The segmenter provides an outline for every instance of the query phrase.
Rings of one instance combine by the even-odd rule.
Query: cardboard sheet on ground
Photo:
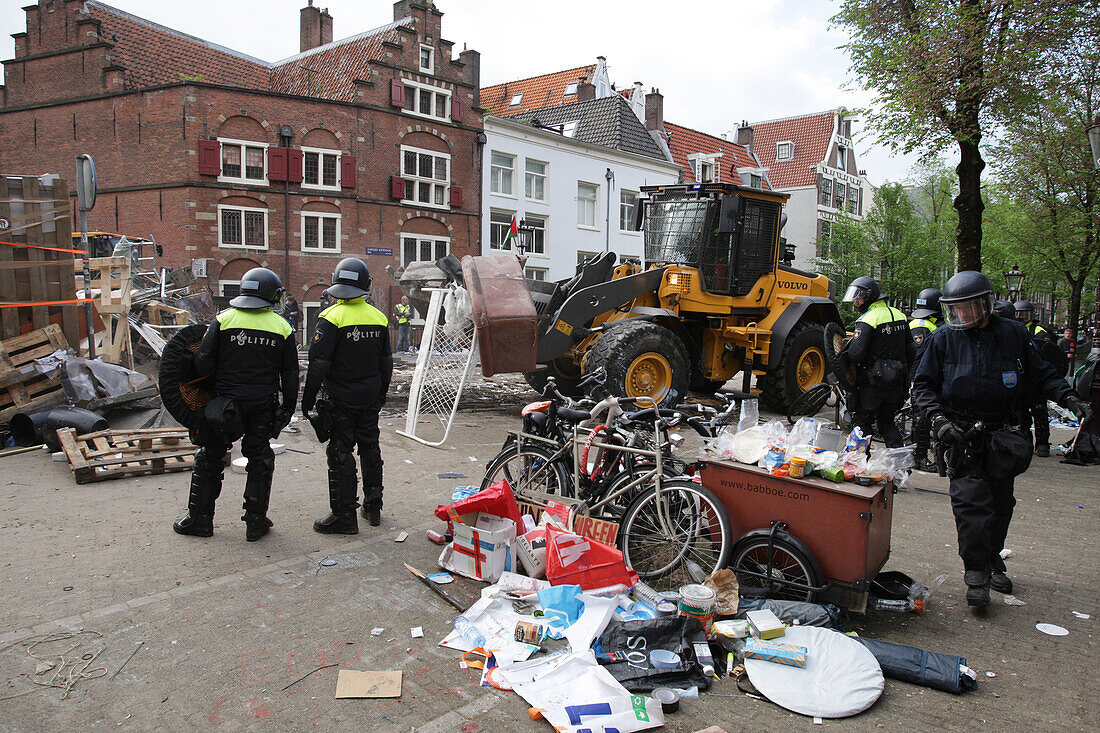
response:
[[[622,733],[646,730],[664,725],[664,716],[659,702],[643,695],[632,695],[605,670],[597,664],[591,649],[576,653],[559,653],[502,669],[504,678],[529,705],[540,710],[543,716],[557,731],[568,732],[616,730]]]
[[[401,693],[402,671],[362,671],[341,669],[338,676],[335,698],[387,698],[400,697]]]
[[[794,626],[787,629],[782,642],[807,648],[806,668],[792,667],[756,659],[745,659],[745,667],[750,680],[760,693],[773,702],[787,709],[804,715],[825,718],[842,718],[859,713],[873,705],[884,689],[884,678],[879,663],[870,651],[852,638],[833,630],[807,626]]]

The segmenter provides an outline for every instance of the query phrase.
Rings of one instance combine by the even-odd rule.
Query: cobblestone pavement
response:
[[[430,510],[448,499],[454,484],[475,483],[528,396],[513,381],[488,401],[497,409],[462,410],[446,449],[429,449],[394,434],[404,418],[384,416],[382,446],[387,475],[383,526],[349,538],[314,534],[310,522],[327,511],[323,449],[309,433],[285,436],[288,447],[308,452],[278,456],[271,515],[276,527],[264,540],[246,544],[239,509],[244,476],[227,472],[212,539],[180,537],[169,526],[185,507],[188,473],[75,485],[67,466],[38,451],[0,459],[0,574],[6,591],[0,607],[0,729],[16,731],[95,729],[128,730],[269,730],[476,731],[551,730],[545,722],[530,722],[523,701],[515,694],[477,687],[475,672],[459,669],[457,655],[435,645],[449,629],[453,612],[404,570],[401,562],[432,569],[438,549],[424,538],[424,530],[438,526]],[[885,694],[869,711],[857,717],[823,723],[834,730],[1095,730],[1100,574],[1095,534],[1100,511],[1100,469],[1069,466],[1039,458],[1017,483],[1018,507],[1007,545],[1014,551],[1008,566],[1024,606],[1005,606],[999,593],[985,618],[972,615],[965,603],[945,480],[922,474],[896,498],[890,568],[921,578],[950,574],[923,616],[882,613],[851,617],[849,627],[864,635],[962,655],[979,674],[979,690],[959,697],[888,679]],[[718,724],[728,731],[814,729],[811,720],[741,694],[725,679],[699,700],[686,700],[664,729],[687,732]],[[82,630],[98,632],[31,648],[40,659],[82,642],[70,656],[99,678],[78,680],[69,694],[29,682],[42,662],[29,656],[27,642],[46,634]],[[404,671],[402,698],[395,700],[334,700],[336,668],[312,669],[335,664],[345,668]],[[1067,637],[1044,636],[1034,628],[1041,620],[1069,628]],[[436,478],[446,472],[464,474],[467,480]],[[423,626],[424,639],[409,637],[413,626]],[[404,529],[410,537],[400,545],[393,540]]]

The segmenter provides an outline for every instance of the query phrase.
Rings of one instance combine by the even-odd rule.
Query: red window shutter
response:
[[[303,152],[299,149],[289,148],[287,156],[287,181],[294,183],[301,183],[303,180]]]
[[[400,108],[404,106],[405,101],[404,82],[400,79],[391,79],[391,105]]]
[[[404,199],[405,195],[405,182],[402,177],[394,175],[395,176],[391,176],[391,198],[399,200]]]
[[[451,208],[461,208],[463,203],[461,187],[453,185],[450,188],[450,202]]]
[[[288,149],[281,147],[272,147],[268,149],[268,178],[272,181],[284,181],[288,180],[288,170],[287,166],[288,156]]]
[[[463,116],[463,101],[456,97],[452,97],[451,106],[451,119],[455,122],[462,122]]]
[[[198,140],[199,174],[217,176],[221,174],[221,164],[220,143],[216,140]]]
[[[357,170],[355,157],[348,155],[341,155],[340,160],[340,166],[341,188],[356,188],[356,174]]]

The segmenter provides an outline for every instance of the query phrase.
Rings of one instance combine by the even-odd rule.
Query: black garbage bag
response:
[[[820,604],[805,602],[755,598],[741,598],[739,603],[737,617],[742,619],[748,611],[764,609],[772,611],[781,621],[790,625],[818,626],[840,631],[842,627],[841,613],[839,608],[832,604]]]
[[[708,689],[711,681],[703,672],[693,648],[694,643],[708,644],[700,620],[691,617],[665,616],[650,620],[622,621],[612,620],[604,631],[600,648],[602,653],[623,652],[628,660],[603,665],[628,690],[632,692],[648,692],[659,687],[672,687],[681,688],[696,685],[701,689]],[[680,665],[674,669],[657,669],[650,660],[650,652],[656,649],[670,650],[680,656]]]
[[[956,655],[928,651],[905,645],[857,637],[853,637],[871,651],[878,661],[885,676],[956,694],[976,690],[977,680],[961,670],[966,664],[966,659]]]

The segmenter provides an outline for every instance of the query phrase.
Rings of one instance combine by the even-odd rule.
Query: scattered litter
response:
[[[1085,620],[1089,620],[1092,615],[1083,613],[1076,611],[1071,611],[1077,618]]]
[[[988,678],[995,678],[996,674],[992,671],[988,671],[985,673]]]
[[[427,578],[438,584],[447,584],[453,582],[454,580],[453,576],[445,572],[441,572],[428,575]]]
[[[410,631],[412,638],[423,638],[424,636],[423,628],[419,626],[413,627]]]
[[[276,443],[270,443],[270,447],[275,455],[281,455],[285,453],[287,449],[286,444]]]
[[[328,567],[337,565],[337,562],[334,560],[329,558],[325,558],[320,561],[320,565],[323,566]]]
[[[820,717],[814,717],[813,720],[813,724],[816,725],[823,725],[823,719]]]
[[[1053,636],[1065,636],[1069,634],[1069,631],[1063,627],[1054,624],[1046,623],[1036,623],[1036,629],[1045,634]]]
[[[1007,559],[1013,556],[1013,550],[1006,548],[1001,550],[999,554],[1002,559]]]
[[[403,542],[407,539],[409,535],[406,531],[401,531],[397,537],[393,540],[398,543]]]
[[[413,463],[413,461],[409,459],[404,459],[404,463],[412,465]]]
[[[1011,594],[1007,594],[1003,596],[1004,603],[1007,605],[1016,606],[1023,606],[1027,603]]]
[[[402,671],[361,671],[341,669],[338,676],[335,698],[392,698],[401,696]]]
[[[384,627],[376,627],[371,629],[370,636],[379,636],[385,631]]]
[[[478,459],[474,456],[468,456],[470,462],[477,462]]]
[[[464,479],[467,477],[463,474],[456,473],[450,472],[445,473],[441,473],[437,474],[437,478],[442,479]]]
[[[294,426],[289,425],[282,428],[281,432],[285,433],[294,434],[301,434],[301,429]]]
[[[64,451],[59,451],[51,454],[51,457],[54,462],[67,462],[67,457]]]

